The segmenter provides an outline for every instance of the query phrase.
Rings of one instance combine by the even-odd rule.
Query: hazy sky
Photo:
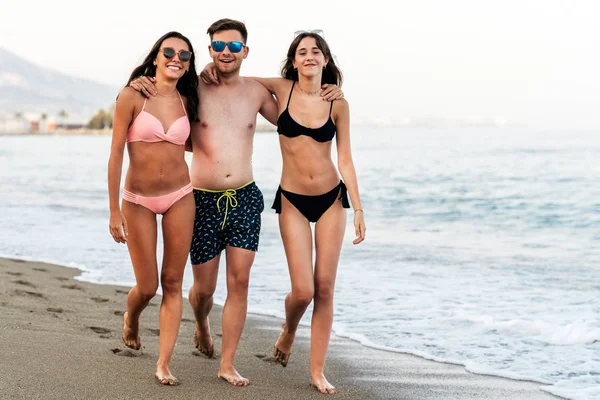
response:
[[[276,76],[295,30],[322,28],[345,78],[344,89],[354,119],[449,118],[455,120],[491,118],[523,123],[535,128],[580,129],[600,129],[600,0],[415,0],[411,1],[395,0],[344,1],[338,0],[274,1],[269,0],[189,1],[140,1],[110,0],[94,2],[63,0],[48,1],[0,0],[0,46],[48,68],[118,86],[123,84],[131,71],[143,58],[158,37],[170,30],[178,30],[191,39],[197,53],[199,70],[208,62],[206,29],[215,20],[225,17],[243,20],[248,26],[250,54],[242,66],[242,75]]]

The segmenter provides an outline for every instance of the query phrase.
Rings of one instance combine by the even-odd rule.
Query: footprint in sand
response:
[[[195,320],[192,320],[187,318],[183,318],[182,317],[181,322],[191,323],[195,323]]]
[[[70,278],[60,277],[56,277],[55,279],[59,280],[60,281],[68,281],[69,279]]]
[[[44,272],[48,272],[48,270],[43,268],[33,268],[34,271]]]
[[[27,281],[23,280],[15,280],[17,281],[13,281],[13,283],[21,285],[26,286],[33,288],[38,288],[35,285]]]
[[[143,353],[141,349],[140,350],[136,350],[128,348],[123,349],[119,348],[113,348],[109,350],[112,351],[115,355],[127,357],[138,357],[143,355]]]
[[[46,297],[41,293],[29,291],[18,289],[17,289],[13,292],[17,295],[24,296],[29,296],[37,298],[46,299]]]
[[[94,332],[98,334],[107,334],[112,333],[112,330],[105,328],[93,326],[89,326],[88,328],[90,329]]]
[[[273,356],[266,356],[266,354],[255,354],[255,357],[262,359],[265,362],[275,364],[281,364],[281,361],[277,358]]]
[[[124,290],[118,289],[117,289],[114,291],[118,294],[123,294],[128,295],[129,292]]]
[[[25,263],[25,261],[24,260],[16,259],[9,259],[12,261],[16,263]]]
[[[7,271],[7,274],[14,276],[21,276],[24,274],[20,272],[15,272]]]
[[[104,303],[109,301],[109,299],[97,297],[93,297],[90,299],[98,303]]]
[[[83,291],[83,288],[80,286],[76,284],[73,284],[69,285],[62,285],[61,288],[63,288],[73,290],[79,290]]]
[[[160,330],[158,329],[150,329],[152,328],[146,330],[150,331],[149,332],[156,336],[160,336]]]
[[[117,316],[122,316],[124,315],[124,311],[116,310],[118,311],[113,311],[113,314]]]
[[[59,313],[63,313],[64,310],[61,308],[50,307],[45,310],[49,312]]]
[[[199,357],[210,359],[215,360],[213,359],[217,359],[221,356],[220,355],[216,349],[214,350],[213,351],[212,357],[208,357],[207,355],[196,349],[192,351],[192,355]]]

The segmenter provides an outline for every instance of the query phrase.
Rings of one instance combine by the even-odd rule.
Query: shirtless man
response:
[[[234,357],[246,319],[249,276],[258,246],[261,221],[260,215],[264,208],[263,196],[253,180],[252,160],[253,142],[258,112],[275,126],[278,114],[277,103],[269,92],[258,82],[239,76],[242,61],[248,56],[247,31],[243,22],[227,19],[221,19],[212,24],[207,31],[211,40],[209,51],[218,73],[219,85],[199,83],[199,122],[192,123],[191,134],[192,152],[191,177],[196,205],[194,232],[190,255],[193,268],[194,283],[189,293],[189,300],[196,318],[195,346],[209,358],[213,357],[214,349],[208,317],[213,305],[213,296],[216,286],[221,252],[225,249],[227,294],[222,316],[222,352],[218,376],[236,386],[246,386],[250,381],[241,376],[233,366]],[[148,96],[156,94],[152,78],[142,77],[131,83],[132,87]],[[329,100],[343,96],[339,88],[331,86],[323,91],[324,99]]]

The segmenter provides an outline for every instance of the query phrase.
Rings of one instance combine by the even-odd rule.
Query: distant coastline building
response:
[[[65,118],[61,118],[57,116],[53,116],[49,117],[44,114],[30,113],[20,114],[22,113],[15,113],[11,114],[0,115],[0,135],[42,134],[63,131],[80,130],[86,128],[87,124],[75,119]]]
[[[10,134],[23,134],[28,132],[29,128],[29,123],[26,118],[19,114],[13,114],[11,115],[0,115],[0,133],[5,135]]]

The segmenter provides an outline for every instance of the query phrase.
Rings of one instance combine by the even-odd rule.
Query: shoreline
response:
[[[72,135],[75,136],[79,135],[84,136],[112,136],[112,128],[101,129],[81,128],[76,128],[74,129],[58,129],[50,131],[38,132],[33,131],[13,132],[1,132],[0,137],[6,136],[7,137],[32,136],[40,137],[53,136],[68,136]],[[268,124],[262,124],[258,123],[256,127],[256,133],[263,133],[276,132],[277,128],[276,126]]]
[[[0,308],[4,317],[0,322],[0,349],[5,356],[0,391],[12,398],[67,398],[66,393],[77,398],[131,398],[118,396],[134,389],[141,398],[191,398],[201,390],[216,399],[323,398],[321,394],[310,387],[308,364],[309,328],[301,325],[287,369],[261,360],[269,356],[282,322],[278,318],[249,313],[236,358],[236,368],[253,382],[246,388],[235,388],[216,378],[218,361],[199,356],[191,344],[194,322],[190,306],[185,299],[182,323],[172,363],[173,372],[183,384],[175,388],[163,388],[152,380],[157,355],[158,315],[160,296],[156,296],[142,315],[140,335],[144,349],[139,357],[118,357],[129,354],[119,338],[128,287],[91,283],[75,279],[81,274],[81,268],[0,257]],[[418,356],[368,347],[354,340],[332,335],[326,370],[327,378],[339,388],[338,399],[455,399],[471,398],[502,399],[559,399],[541,390],[542,384],[469,373],[463,366],[427,360]],[[223,307],[215,305],[210,317],[216,349],[220,350],[220,315]],[[27,378],[32,374],[38,378],[36,383]]]
[[[551,383],[531,378],[520,378],[510,374],[501,375],[501,373],[489,372],[479,372],[469,369],[463,362],[444,359],[417,350],[392,348],[371,342],[366,338],[360,339],[351,334],[341,334],[332,329],[331,339],[336,338],[350,341],[368,349],[389,353],[416,357],[428,361],[444,364],[462,367],[467,372],[473,374],[536,384],[541,386],[550,386]],[[33,263],[38,263],[52,265],[59,267],[79,270],[79,274],[74,277],[74,280],[102,286],[117,286],[131,288],[127,283],[117,282],[103,283],[82,278],[82,273],[87,271],[84,266],[76,263],[64,264],[58,261],[6,255],[0,254],[0,262],[4,259],[15,260]],[[280,325],[285,318],[283,314],[271,311],[252,310],[247,312],[248,316],[260,317],[273,319],[277,321]],[[309,329],[311,325],[301,322],[298,328]],[[213,305],[222,309],[223,305],[221,301],[215,300]],[[187,303],[187,293],[184,289],[183,297],[185,305]]]

